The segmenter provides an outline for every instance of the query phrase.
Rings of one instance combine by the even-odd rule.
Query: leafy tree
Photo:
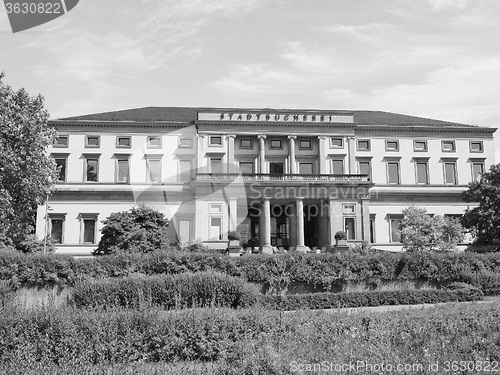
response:
[[[46,152],[47,147],[56,142],[56,131],[47,125],[49,114],[44,108],[44,100],[42,96],[30,97],[28,93],[23,89],[16,91],[2,81],[4,74],[0,72],[0,241],[7,245],[14,245],[18,247],[33,233],[37,207],[43,204],[52,190],[57,177],[57,167],[53,159],[48,156]]]
[[[475,202],[478,206],[467,210],[462,218],[462,225],[469,230],[475,239],[475,243],[482,244],[500,243],[500,163],[491,167],[489,171],[481,175],[479,180],[470,183],[467,190],[462,195],[463,200],[468,203]]]
[[[424,208],[412,206],[402,209],[403,217],[401,224],[401,233],[403,249],[413,252],[439,250],[437,251],[449,251],[454,249],[457,243],[463,241],[464,237],[464,231],[458,219],[451,218],[438,215],[432,216],[428,214]]]
[[[92,255],[104,255],[122,253],[146,253],[161,250],[168,250],[170,245],[167,232],[169,224],[168,220],[163,213],[146,206],[142,205],[138,207],[133,207],[129,210],[111,214],[107,219],[103,221],[102,236],[97,248]]]

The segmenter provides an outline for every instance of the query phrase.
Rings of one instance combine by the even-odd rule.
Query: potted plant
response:
[[[234,256],[239,256],[242,248],[241,249],[240,240],[241,236],[239,232],[234,230],[229,232],[228,233],[228,249],[229,255]]]
[[[347,233],[343,231],[338,231],[334,236],[334,237],[336,241],[336,245],[337,247],[342,246],[347,246]]]

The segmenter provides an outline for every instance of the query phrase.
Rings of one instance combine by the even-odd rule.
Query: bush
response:
[[[215,272],[182,273],[177,275],[147,276],[139,275],[116,279],[84,280],[76,283],[74,288],[73,297],[74,304],[78,307],[93,307],[110,308],[118,306],[130,308],[147,307],[160,307],[168,309],[195,307],[229,307],[236,308],[252,306],[257,303],[260,294],[256,287],[237,278]]]
[[[237,231],[230,231],[228,234],[228,240],[240,240],[241,236],[239,232]]]
[[[268,308],[280,308],[286,310],[313,309],[345,308],[390,305],[422,304],[429,303],[475,301],[483,299],[483,293],[477,288],[471,286],[467,288],[459,288],[451,290],[414,290],[392,291],[378,291],[343,293],[318,293],[289,295],[284,298],[273,296],[265,296],[262,301]]]
[[[144,253],[169,250],[168,230],[169,222],[162,213],[146,206],[140,206],[138,207],[132,207],[129,211],[125,211],[111,214],[107,219],[103,221],[102,236],[97,248],[92,255],[101,255],[127,253]]]
[[[347,233],[343,231],[339,231],[335,233],[334,238],[337,240],[346,240],[347,238]]]

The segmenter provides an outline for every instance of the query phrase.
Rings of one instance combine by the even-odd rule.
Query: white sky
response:
[[[16,89],[24,86],[31,94],[42,93],[52,118],[147,106],[192,106],[366,110],[381,110],[470,124],[496,127],[500,125],[500,0],[116,0],[80,0],[79,4],[69,13],[49,23],[20,33],[12,34],[5,9],[0,7],[0,70],[6,73],[5,81]],[[500,135],[496,161],[500,162]]]

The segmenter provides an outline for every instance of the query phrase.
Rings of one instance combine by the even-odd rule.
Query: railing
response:
[[[328,174],[265,174],[261,173],[249,174],[227,173],[198,173],[196,176],[196,180],[209,181],[223,181],[234,180],[240,177],[245,181],[307,181],[330,182],[369,182],[369,175],[348,174],[350,175],[342,174],[343,175]]]

